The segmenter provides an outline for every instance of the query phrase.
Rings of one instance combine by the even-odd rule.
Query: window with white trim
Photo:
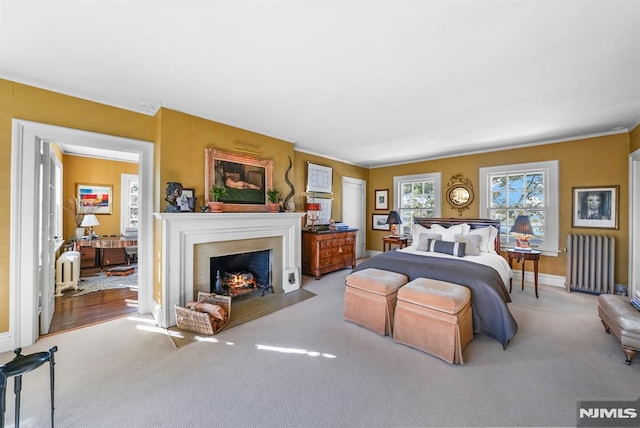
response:
[[[402,222],[399,233],[403,235],[411,235],[415,217],[439,217],[441,214],[441,173],[424,174],[403,176],[394,177],[394,208],[400,216]]]
[[[139,188],[138,175],[126,174],[121,174],[121,193],[122,197],[121,202],[121,234],[124,235],[126,227],[138,227]]]
[[[515,246],[515,238],[509,233],[518,215],[528,215],[535,235],[529,241],[534,249],[544,251],[546,255],[557,255],[558,250],[559,222],[558,205],[558,161],[540,162],[480,168],[480,191],[481,197],[480,210],[481,216],[501,221],[501,246],[506,249]]]

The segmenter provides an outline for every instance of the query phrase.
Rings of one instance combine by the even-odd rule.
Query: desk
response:
[[[534,263],[534,274],[535,294],[538,299],[538,262],[540,258],[541,252],[532,250],[527,252],[519,251],[508,249],[507,251],[509,262],[509,266],[512,267],[512,262],[514,259],[522,263],[522,291],[524,288],[524,284],[525,266],[526,260],[532,260]],[[512,288],[512,279],[510,279],[510,286],[509,291],[511,294]]]
[[[407,247],[408,243],[408,238],[406,237],[397,237],[385,236],[387,237],[383,237],[383,252],[387,252],[387,246],[389,251],[392,249],[392,245],[396,245],[401,249]]]
[[[119,264],[124,264],[127,262],[125,248],[137,245],[137,240],[115,238],[112,239],[77,240],[76,244],[81,254],[81,268],[90,267],[101,267]]]

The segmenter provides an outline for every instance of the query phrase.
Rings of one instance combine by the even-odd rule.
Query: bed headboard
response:
[[[465,223],[469,225],[472,229],[490,226],[495,227],[498,231],[495,243],[495,249],[498,254],[500,254],[500,220],[486,219],[458,218],[434,218],[416,217],[414,222],[428,228],[435,223],[447,228],[454,225]]]

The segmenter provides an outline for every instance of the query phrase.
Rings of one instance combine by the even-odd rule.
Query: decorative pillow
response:
[[[480,255],[481,235],[455,235],[456,242],[460,242],[465,243],[465,255],[476,256]]]
[[[430,239],[428,239],[426,249],[425,251],[430,252],[435,252],[452,255],[459,257],[463,257],[465,253],[465,243],[459,242],[452,242]]]
[[[480,251],[493,254],[497,254],[494,248],[495,242],[497,235],[497,229],[492,226],[487,227],[472,229],[469,234],[470,236],[475,235],[481,236]]]
[[[419,235],[422,233],[434,233],[434,232],[430,230],[430,229],[418,224],[413,224],[412,235],[412,242],[417,245],[419,241]]]
[[[427,251],[428,240],[442,240],[442,236],[438,234],[430,233],[420,233],[417,242],[417,250],[422,251]]]
[[[455,235],[458,234],[462,235],[464,231],[464,225],[456,225],[446,228],[440,225],[435,224],[431,226],[431,232],[436,233],[442,235],[442,240],[444,241],[455,242]]]
[[[468,235],[470,231],[471,227],[470,225],[466,223],[463,223],[459,225],[463,227],[463,231],[462,235]]]

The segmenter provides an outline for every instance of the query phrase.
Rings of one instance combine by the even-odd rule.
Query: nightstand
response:
[[[389,251],[391,250],[393,245],[397,245],[400,249],[405,248],[408,244],[408,238],[406,237],[397,237],[385,236],[387,237],[383,237],[383,252],[387,252],[387,246]]]
[[[519,262],[522,261],[522,291],[524,288],[524,284],[525,266],[526,260],[532,260],[534,263],[534,274],[535,294],[538,299],[538,262],[540,258],[541,252],[533,250],[531,251],[520,251],[509,249],[507,251],[509,262],[509,266],[512,267],[512,262],[514,259]],[[510,284],[509,291],[511,294],[512,288],[512,279],[510,279]]]

